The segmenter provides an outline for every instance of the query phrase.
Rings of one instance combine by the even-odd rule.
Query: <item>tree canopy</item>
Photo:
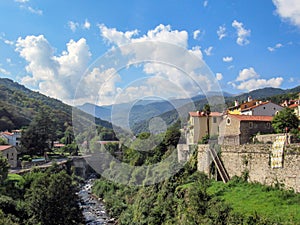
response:
[[[289,132],[290,130],[294,129],[298,129],[299,124],[299,120],[293,110],[289,108],[285,108],[277,114],[273,119],[272,121],[272,125],[275,131],[276,132],[278,133],[285,132],[287,128]]]

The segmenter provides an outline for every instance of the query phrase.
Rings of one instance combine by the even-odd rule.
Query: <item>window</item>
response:
[[[217,122],[217,118],[215,117],[213,117],[213,123],[216,123]]]
[[[271,126],[270,122],[269,122],[265,124],[267,126],[265,127],[269,129]]]
[[[226,124],[229,125],[231,124],[231,119],[229,117],[226,121]]]
[[[249,128],[252,129],[253,127],[253,122],[249,122]]]

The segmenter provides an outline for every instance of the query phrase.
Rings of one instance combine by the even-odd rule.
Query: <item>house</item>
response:
[[[0,133],[0,137],[4,138],[5,139],[6,139],[8,144],[14,146],[20,146],[21,142],[21,130],[12,130],[12,132],[7,132],[9,131],[2,132]]]
[[[251,142],[253,136],[259,133],[272,133],[273,129],[271,125],[271,122],[273,118],[272,116],[263,116],[241,115],[233,115],[229,114],[224,117],[219,126],[219,135],[218,140],[219,144],[234,145],[239,145]]]
[[[257,103],[253,106],[247,108],[241,109],[241,115],[245,115],[262,116],[274,116],[280,111],[284,108],[283,107],[274,103],[267,101],[268,102],[263,102],[259,101],[261,102],[255,102]]]
[[[294,112],[297,116],[300,121],[300,104],[299,103],[295,103],[289,106],[288,107],[294,110]]]
[[[234,104],[234,106],[228,108],[227,111],[228,114],[236,115],[240,115],[242,110],[256,105],[258,101],[257,100],[253,100],[251,96],[249,96],[247,100],[247,101],[244,102],[240,104],[239,103],[236,99]]]
[[[218,135],[219,131],[218,127],[222,119],[222,114],[218,112],[211,112],[208,118],[207,117],[204,112],[196,111],[198,112],[189,112],[189,118],[188,125],[185,131],[186,141],[187,139],[187,144],[197,144],[200,140],[201,142],[202,138],[208,134],[207,119],[209,120],[209,135],[211,136]]]
[[[8,162],[12,168],[18,167],[17,166],[17,151],[15,147],[16,146],[6,145],[0,145],[0,152],[2,153],[3,157],[7,158]]]

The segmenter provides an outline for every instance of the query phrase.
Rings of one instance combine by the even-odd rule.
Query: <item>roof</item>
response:
[[[297,103],[290,105],[289,108],[294,108],[299,106],[299,104],[295,104]]]
[[[189,112],[189,115],[193,117],[205,117],[205,116],[204,112],[198,111],[196,112]],[[222,113],[216,112],[211,112],[209,116],[212,117],[221,117],[222,115]]]
[[[250,110],[254,108],[256,108],[269,103],[271,102],[263,102],[257,105],[252,106],[241,110],[241,111],[245,111]]]
[[[233,115],[231,114],[228,116],[233,117],[241,121],[256,121],[267,122],[271,122],[273,118],[273,116],[260,116],[244,115]]]
[[[3,151],[11,148],[14,146],[8,145],[0,145],[0,151]]]
[[[7,131],[3,132],[1,132],[1,135],[4,135],[2,134],[6,135],[13,136],[13,133],[11,133]]]

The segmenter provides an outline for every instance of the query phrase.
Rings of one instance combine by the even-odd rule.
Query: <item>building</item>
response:
[[[229,114],[224,117],[219,126],[219,135],[218,140],[219,144],[234,145],[239,145],[249,143],[251,142],[253,137],[258,133],[264,134],[267,133],[272,133],[273,129],[271,125],[271,122],[273,118],[272,116],[263,116],[241,115],[231,115]]]
[[[0,133],[0,137],[4,138],[5,139],[6,139],[8,144],[14,146],[20,146],[21,142],[21,130],[12,130],[12,132],[7,132],[9,131],[2,132]]]
[[[230,107],[227,109],[227,113],[233,115],[240,115],[242,110],[256,105],[258,101],[257,100],[253,100],[251,96],[249,96],[247,100],[247,101],[244,102],[240,104],[239,103],[236,99],[234,105],[235,106]]]
[[[3,157],[7,158],[8,162],[12,168],[16,168],[17,166],[17,151],[15,147],[10,145],[0,145],[0,152],[2,153]]]
[[[260,116],[274,116],[280,111],[284,108],[283,107],[274,103],[268,101],[266,102],[255,102],[257,103],[253,106],[247,108],[241,109],[241,115],[245,115]]]
[[[196,111],[198,112],[189,112],[189,118],[188,125],[185,131],[186,141],[187,139],[187,144],[197,144],[200,140],[201,142],[202,138],[208,134],[207,119],[207,117],[204,112]],[[209,122],[209,134],[210,136],[214,136],[219,134],[219,130],[218,128],[220,123],[222,119],[222,114],[218,112],[211,112],[208,118]]]
[[[293,109],[295,114],[296,114],[299,120],[300,120],[300,104],[299,103],[295,103],[291,105],[290,104],[289,108]]]

